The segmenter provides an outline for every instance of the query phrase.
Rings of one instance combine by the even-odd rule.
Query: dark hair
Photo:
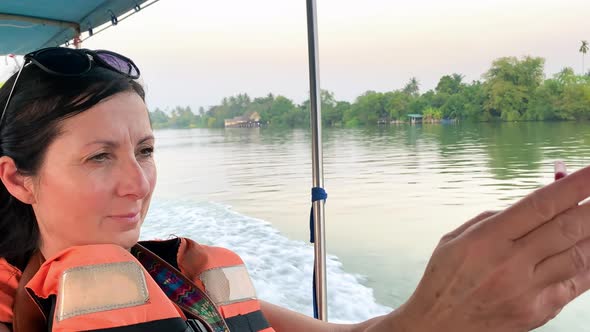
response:
[[[144,90],[139,83],[111,70],[96,66],[83,75],[75,77],[65,77],[48,74],[35,65],[28,65],[23,69],[3,120],[0,124],[0,156],[8,156],[14,160],[19,172],[26,175],[36,175],[43,162],[47,148],[60,133],[60,125],[63,120],[87,110],[106,98],[121,92],[135,92],[144,100]],[[10,194],[0,180],[0,256],[22,270],[33,252],[38,248],[40,238],[38,225],[31,206],[20,201]],[[4,109],[16,76],[16,73],[0,88],[0,111]]]

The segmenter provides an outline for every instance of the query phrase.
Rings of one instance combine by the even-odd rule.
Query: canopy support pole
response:
[[[0,13],[0,20],[16,21],[23,22],[32,23],[38,25],[47,25],[56,26],[62,28],[70,28],[76,31],[80,31],[80,27],[78,23],[59,20],[50,19],[46,18],[41,18],[23,15],[10,14],[4,13]]]
[[[317,9],[315,0],[307,0],[307,20],[309,64],[311,120],[312,138],[312,165],[313,187],[318,187],[323,188],[323,161],[321,136],[321,93],[319,83],[319,70],[318,49],[317,26]],[[325,222],[325,216],[324,205],[325,201],[321,200],[313,203],[314,227],[315,236],[314,251],[315,284],[318,313],[318,319],[327,321],[327,293],[326,270]]]

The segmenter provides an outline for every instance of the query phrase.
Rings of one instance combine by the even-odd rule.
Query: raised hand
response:
[[[534,192],[507,209],[499,212],[485,212],[442,238],[429,263],[420,284],[410,300],[394,313],[396,320],[389,320],[393,331],[430,331],[477,332],[496,331],[517,332],[530,330],[544,324],[555,316],[565,305],[590,288],[590,204],[578,204],[590,195],[590,166]]]

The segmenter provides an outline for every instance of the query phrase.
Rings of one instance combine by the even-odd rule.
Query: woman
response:
[[[0,91],[0,180],[0,258],[0,331],[25,330],[17,322],[31,319],[30,308],[43,312],[40,319],[54,331],[89,330],[134,330],[199,331],[359,331],[527,331],[545,323],[556,315],[565,305],[590,287],[587,259],[590,254],[590,207],[577,204],[590,195],[590,168],[586,168],[537,191],[504,211],[483,213],[442,238],[416,291],[406,303],[390,314],[352,325],[325,323],[256,299],[240,259],[225,249],[201,246],[187,239],[136,244],[156,182],[156,170],[153,157],[155,143],[141,86],[136,81],[140,72],[131,60],[112,52],[50,48],[26,55],[23,69],[8,80]],[[24,290],[36,303],[19,306],[19,290]],[[177,298],[169,285],[190,290]],[[182,300],[193,295],[196,300],[187,306]],[[189,306],[200,304],[196,313]]]

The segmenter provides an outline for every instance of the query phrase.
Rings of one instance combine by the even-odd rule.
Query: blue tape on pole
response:
[[[328,196],[326,192],[323,188],[319,187],[316,187],[312,188],[312,203],[316,201],[322,200],[326,200]],[[310,216],[310,242],[315,244],[314,216],[313,211],[313,204],[311,209]]]

